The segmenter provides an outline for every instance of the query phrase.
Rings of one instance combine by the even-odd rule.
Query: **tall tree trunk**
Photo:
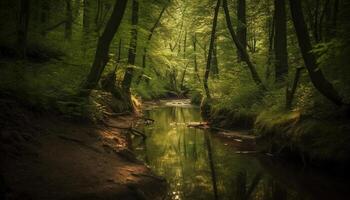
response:
[[[116,0],[112,14],[108,21],[104,31],[99,38],[93,64],[89,74],[83,86],[83,89],[89,89],[87,90],[93,89],[97,85],[99,80],[106,65],[108,60],[108,56],[109,48],[114,36],[118,29],[121,23],[123,17],[127,2],[127,0]]]
[[[195,75],[199,82],[201,82],[201,81],[198,70],[197,55],[197,45],[196,34],[194,34],[193,44],[194,58],[194,67]]]
[[[169,3],[167,3],[162,9],[155,23],[151,28],[149,32],[150,32],[147,38],[146,44],[144,48],[143,48],[142,65],[143,70],[148,66],[147,65],[147,50],[156,29],[159,25],[160,22],[163,15],[166,10],[167,6],[168,8]],[[143,72],[144,71],[142,71],[140,75],[137,80],[137,84],[139,84],[142,78]]]
[[[246,13],[246,0],[238,0],[237,7],[237,17],[238,21],[237,30],[237,36],[238,40],[242,45],[242,46],[246,51],[247,45],[247,38]],[[241,52],[238,50],[237,49],[238,61],[242,61],[243,60],[243,56]]]
[[[289,0],[293,21],[302,55],[311,80],[316,89],[328,99],[338,106],[344,105],[343,100],[330,82],[327,81],[322,72],[320,68],[318,67],[315,56],[312,52],[312,48],[307,28],[304,17],[300,0]]]
[[[21,0],[20,3],[20,13],[18,25],[17,36],[17,40],[19,52],[21,57],[24,58],[26,57],[27,45],[28,29],[30,10],[30,0]]]
[[[132,3],[132,9],[131,26],[132,24],[131,35],[130,46],[128,56],[128,66],[124,75],[124,80],[123,78],[122,85],[123,89],[126,93],[130,94],[130,89],[133,77],[134,67],[136,58],[137,38],[138,33],[137,29],[138,21],[138,16],[139,4],[138,0],[133,0]]]
[[[89,40],[90,24],[91,23],[90,16],[90,0],[83,0],[83,25],[82,30],[83,28],[82,44],[82,48],[84,56],[86,56],[87,50],[88,50],[87,46],[87,42],[85,41]]]
[[[315,5],[316,3],[315,7],[314,14],[313,34],[314,33],[315,41],[317,44],[320,40],[319,38],[318,25],[319,27],[318,21],[319,17],[317,16],[319,16],[320,2],[319,0],[316,0]]]
[[[208,85],[208,81],[211,65],[212,56],[214,47],[215,38],[217,25],[217,21],[221,0],[217,0],[217,3],[214,12],[213,22],[212,27],[211,35],[209,47],[209,52],[208,52],[206,68],[203,82],[206,95],[208,99],[211,99],[211,97]]]
[[[51,10],[50,0],[46,0],[48,1],[40,1],[40,23],[41,27],[45,27],[42,31],[41,34],[41,35],[45,36],[47,33],[46,28],[48,26],[50,19],[49,21],[50,15],[50,8]]]
[[[275,39],[274,43],[275,55],[275,80],[277,83],[284,82],[286,79],[288,75],[288,63],[287,42],[287,24],[286,17],[285,0],[276,0],[274,1],[275,9],[275,16],[276,14],[275,23]]]
[[[268,24],[268,28],[269,32],[268,39],[269,43],[267,44],[269,45],[268,49],[268,53],[267,68],[265,74],[265,79],[268,81],[270,78],[272,69],[271,71],[271,68],[272,62],[274,59],[274,47],[275,29],[275,20],[276,16],[275,12],[273,12],[273,16],[270,18],[269,19]]]
[[[263,84],[259,75],[256,70],[255,66],[253,64],[250,59],[250,57],[246,50],[243,46],[239,41],[236,35],[232,26],[232,24],[229,12],[227,0],[223,0],[223,7],[225,12],[225,16],[227,25],[227,27],[234,42],[237,48],[240,52],[243,57],[243,59],[246,63],[251,73],[253,79],[257,86],[261,88],[262,90],[266,90],[265,86]]]
[[[118,48],[116,56],[116,63],[115,68],[113,72],[115,74],[117,70],[119,63],[120,65],[121,58],[122,44],[122,39],[119,40]]]
[[[182,74],[181,82],[180,86],[180,90],[183,90],[184,88],[184,82],[187,70],[189,64],[190,63],[186,61],[186,55],[187,39],[187,31],[185,31],[184,41],[183,50],[183,58],[184,62],[186,62],[184,70]]]
[[[333,37],[336,35],[337,29],[336,31],[337,26],[339,7],[339,0],[334,0],[333,10],[332,15],[332,35]]]
[[[299,67],[298,69],[297,67],[295,74],[293,84],[291,88],[287,85],[286,92],[286,109],[291,109],[293,101],[297,88],[300,79],[301,73],[303,68]]]
[[[213,52],[212,59],[211,68],[211,72],[213,76],[213,77],[217,77],[218,73],[219,75],[218,63],[217,52],[217,48],[216,39],[214,42]]]
[[[72,4],[71,0],[66,0],[66,13],[65,30],[65,39],[71,40],[72,36],[72,29],[73,19]]]

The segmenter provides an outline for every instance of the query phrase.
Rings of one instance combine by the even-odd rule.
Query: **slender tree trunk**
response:
[[[319,0],[316,0],[315,4],[317,5],[315,5],[314,18],[313,31],[315,39],[315,42],[318,43],[320,41],[318,31],[318,25],[319,27],[318,20],[320,3]]]
[[[194,34],[193,44],[194,58],[194,67],[195,75],[199,82],[201,82],[201,81],[198,70],[197,55],[197,50],[196,46],[197,46],[196,34]]]
[[[147,65],[147,50],[156,29],[159,25],[160,22],[163,15],[166,10],[167,6],[168,8],[169,3],[165,5],[161,11],[155,23],[151,28],[149,32],[150,32],[147,38],[146,44],[144,48],[143,48],[142,65],[143,70],[148,66]],[[139,84],[142,78],[143,72],[144,71],[142,71],[140,75],[137,80],[137,84]]]
[[[332,15],[332,24],[331,35],[333,38],[336,34],[337,30],[336,31],[337,26],[339,7],[339,0],[334,0],[333,10]]]
[[[297,67],[295,74],[293,84],[291,88],[288,87],[290,86],[287,86],[286,91],[286,109],[291,109],[293,101],[297,88],[300,79],[301,73],[303,68],[299,67],[298,69]]]
[[[327,11],[329,8],[330,0],[325,0],[325,3],[323,7],[323,10],[322,10],[319,22],[319,35],[320,41],[324,40],[324,23],[325,23],[324,21]]]
[[[42,31],[41,34],[41,35],[45,36],[47,33],[46,28],[48,26],[50,19],[49,21],[50,9],[51,9],[50,0],[46,0],[48,1],[40,1],[40,23],[41,27],[45,27]]]
[[[275,55],[275,80],[277,83],[284,82],[286,79],[288,75],[288,63],[287,42],[287,24],[286,17],[285,0],[276,0],[274,1],[275,7],[275,16],[276,14],[275,23],[275,39],[274,43]]]
[[[87,42],[85,41],[89,40],[90,24],[91,23],[90,16],[90,0],[83,0],[83,25],[82,30],[83,28],[82,45],[83,55],[86,56],[88,48],[87,46]]]
[[[66,0],[66,14],[65,31],[65,39],[71,40],[72,36],[72,29],[73,19],[72,4],[71,0]]]
[[[221,0],[217,0],[217,3],[214,11],[214,15],[212,27],[210,42],[209,46],[209,50],[207,58],[207,63],[204,78],[204,80],[203,80],[205,92],[208,99],[211,99],[211,97],[208,85],[208,81],[211,65],[212,56],[214,47],[215,35],[216,35],[217,21]]]
[[[185,66],[184,71],[183,71],[181,80],[180,89],[183,90],[184,88],[184,82],[187,70],[189,64],[190,63],[186,61],[186,54],[187,38],[187,31],[185,31],[184,41],[183,50],[183,58],[184,62],[188,63]]]
[[[119,63],[120,65],[121,58],[122,44],[122,39],[119,40],[119,41],[117,53],[116,58],[116,63],[114,71],[114,73],[116,73]]]
[[[275,12],[273,12],[273,16],[269,19],[268,27],[269,31],[269,39],[268,37],[269,45],[268,54],[267,67],[265,75],[265,79],[268,80],[270,79],[272,69],[271,71],[271,68],[272,62],[274,59],[274,54],[273,56],[274,48],[273,49],[274,45],[275,30]]]
[[[20,54],[21,57],[24,58],[26,57],[27,45],[28,29],[30,10],[30,0],[21,0],[20,3],[20,13],[18,26],[17,35],[17,39],[18,47]]]
[[[126,93],[130,94],[130,89],[133,77],[134,69],[135,62],[136,58],[137,39],[138,33],[137,28],[138,22],[138,18],[139,4],[138,0],[133,0],[132,3],[132,13],[131,26],[132,24],[131,35],[130,46],[128,56],[128,66],[124,75],[124,80],[123,78],[122,85],[123,89]]]
[[[219,75],[218,63],[217,52],[217,48],[216,39],[214,42],[213,52],[212,59],[211,68],[211,72],[213,76],[213,77],[217,77],[218,73]]]
[[[247,45],[247,28],[246,23],[247,25],[246,18],[246,0],[238,0],[237,7],[237,17],[238,21],[237,30],[237,36],[238,40],[242,45],[242,46],[246,51]],[[238,61],[243,61],[243,56],[239,50],[237,50],[238,57]]]
[[[87,89],[89,90],[95,88],[98,83],[108,60],[108,55],[109,49],[111,42],[121,23],[123,17],[127,2],[127,0],[117,0],[114,7],[111,17],[108,21],[104,31],[99,38],[93,64],[89,74],[83,86],[83,89]]]
[[[293,21],[302,55],[311,80],[316,89],[327,98],[335,104],[339,106],[343,105],[343,100],[330,82],[327,81],[318,65],[317,64],[315,56],[312,52],[312,48],[306,24],[304,20],[304,17],[300,0],[289,0]]]
[[[225,13],[226,23],[227,23],[227,27],[234,42],[238,50],[240,51],[244,61],[245,61],[251,73],[253,79],[257,86],[261,88],[262,90],[266,90],[266,89],[261,80],[259,75],[256,70],[255,66],[253,64],[250,59],[250,57],[246,50],[239,41],[233,29],[231,20],[228,7],[227,0],[223,0],[223,5]]]

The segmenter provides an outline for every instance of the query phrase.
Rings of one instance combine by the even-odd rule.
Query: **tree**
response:
[[[201,81],[198,71],[197,55],[197,43],[196,34],[194,34],[193,39],[193,43],[194,59],[193,57],[194,61],[194,67],[195,75],[199,82],[201,82]]]
[[[128,66],[125,72],[123,81],[122,82],[122,86],[124,91],[128,94],[130,94],[130,89],[133,77],[133,74],[136,57],[137,39],[138,32],[137,30],[138,20],[138,16],[139,4],[138,0],[133,0],[132,3],[132,12],[131,23],[132,27],[131,32],[131,37],[129,50],[128,57]]]
[[[284,82],[284,81],[288,75],[288,63],[287,42],[287,26],[286,19],[285,0],[274,0],[275,12],[275,35],[274,39],[275,65],[275,81],[278,82]]]
[[[251,63],[250,57],[246,50],[245,50],[243,46],[239,41],[233,28],[229,12],[227,0],[223,0],[223,6],[225,14],[226,21],[227,27],[234,42],[237,48],[240,52],[243,57],[243,59],[246,63],[251,73],[253,79],[257,86],[264,90],[266,90],[266,89],[261,80],[259,75],[256,70],[256,69],[252,62]]]
[[[121,21],[123,17],[127,2],[127,0],[117,0],[114,7],[111,17],[108,21],[104,31],[98,40],[97,48],[95,54],[95,56],[92,67],[88,76],[84,84],[83,85],[83,89],[87,89],[89,90],[95,88],[98,83],[101,77],[103,71],[108,61],[108,54],[110,45],[112,40],[120,25]]]
[[[72,36],[72,29],[73,19],[72,4],[71,0],[67,0],[65,1],[66,3],[66,13],[65,30],[65,39],[71,40]]]
[[[151,41],[153,36],[156,29],[159,25],[160,22],[163,15],[166,10],[167,6],[169,5],[170,1],[162,8],[162,9],[156,21],[149,31],[149,35],[148,35],[145,47],[143,49],[142,64],[142,68],[145,69],[147,64],[147,49]],[[139,84],[142,78],[143,72],[142,72],[137,81],[137,84]]]
[[[18,47],[20,54],[21,57],[24,58],[26,57],[27,45],[28,28],[30,11],[30,0],[21,0],[20,3],[20,13],[18,25],[17,35],[17,39]]]
[[[237,30],[237,37],[240,42],[245,50],[246,50],[247,46],[247,28],[246,23],[247,25],[246,18],[246,0],[238,0],[237,7],[237,17],[238,21]],[[243,56],[242,56],[240,51],[238,50],[237,52],[239,61],[243,60]]]
[[[333,86],[324,76],[316,61],[315,55],[313,54],[310,39],[304,17],[300,0],[289,0],[293,22],[295,29],[300,49],[309,75],[312,83],[318,91],[335,104],[339,106],[344,105],[343,100]]]
[[[204,87],[207,98],[210,99],[211,97],[208,85],[208,81],[212,60],[212,56],[214,48],[215,37],[217,25],[217,20],[220,6],[221,2],[220,0],[217,0],[217,3],[214,11],[214,15],[213,19],[211,35],[210,41],[206,67],[203,83],[204,83]]]

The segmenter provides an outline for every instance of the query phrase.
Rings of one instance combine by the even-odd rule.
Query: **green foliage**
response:
[[[160,80],[156,82],[152,81],[142,81],[141,84],[139,84],[135,90],[136,94],[140,96],[143,100],[150,100],[157,99],[165,97],[167,97],[168,92],[169,92],[166,88],[167,84],[166,81],[162,81]]]

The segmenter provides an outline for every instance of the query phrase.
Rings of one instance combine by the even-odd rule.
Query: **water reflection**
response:
[[[155,124],[143,128],[148,137],[146,141],[139,140],[138,138],[134,138],[134,148],[139,158],[144,160],[156,173],[166,178],[170,185],[168,199],[204,200],[209,199],[260,200],[284,200],[303,199],[307,200],[330,199],[344,199],[346,193],[339,192],[338,189],[330,188],[323,192],[322,196],[313,194],[318,191],[308,190],[307,186],[302,192],[298,186],[307,182],[304,180],[299,180],[292,177],[294,172],[281,170],[275,165],[257,158],[253,155],[241,154],[235,154],[236,150],[230,145],[226,147],[221,139],[203,130],[186,127],[186,123],[191,122],[202,121],[197,107],[161,107],[145,112],[146,116],[155,120]],[[320,182],[314,182],[314,187],[320,186]],[[328,183],[327,179],[318,181]]]

